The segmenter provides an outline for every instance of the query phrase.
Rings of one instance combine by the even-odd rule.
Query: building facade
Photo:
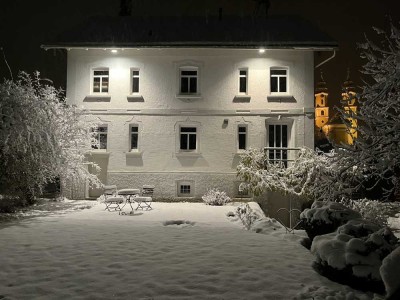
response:
[[[67,102],[83,109],[94,118],[99,125],[98,139],[99,147],[90,151],[89,158],[101,166],[100,180],[105,184],[116,184],[118,188],[139,188],[146,184],[155,185],[155,198],[168,197],[199,198],[210,188],[215,187],[225,191],[232,197],[240,196],[236,167],[240,160],[240,154],[250,148],[270,148],[270,159],[289,160],[295,155],[294,149],[304,146],[314,147],[314,48],[316,43],[320,50],[329,50],[335,47],[334,43],[321,38],[312,44],[308,40],[298,47],[296,39],[292,37],[288,40],[268,41],[269,34],[248,40],[235,34],[227,41],[221,32],[219,37],[206,37],[212,34],[205,30],[201,37],[191,37],[189,41],[177,32],[179,38],[163,35],[162,29],[153,27],[146,33],[157,36],[157,42],[145,37],[139,41],[113,41],[112,47],[107,39],[91,43],[85,41],[59,41],[54,44],[44,45],[45,49],[58,48],[66,49],[68,54]],[[85,197],[97,197],[102,191],[88,188]],[[190,27],[192,23],[188,22],[184,25]]]

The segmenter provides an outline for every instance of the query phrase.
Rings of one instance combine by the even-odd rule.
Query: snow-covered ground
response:
[[[345,286],[334,283],[316,273],[311,267],[313,256],[298,243],[304,232],[286,234],[284,229],[266,230],[261,234],[245,230],[239,221],[234,221],[226,216],[227,212],[234,211],[238,203],[220,207],[208,206],[201,203],[153,203],[153,211],[136,212],[133,216],[104,211],[104,204],[98,204],[89,209],[21,220],[0,228],[0,299],[292,299],[374,299],[384,298],[376,295],[362,293]],[[251,203],[252,208],[257,208],[257,204]]]

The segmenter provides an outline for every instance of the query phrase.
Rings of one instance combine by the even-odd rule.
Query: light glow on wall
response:
[[[115,49],[112,49],[111,52],[115,54],[115,53],[119,52]]]
[[[259,50],[260,55],[261,54],[265,53],[265,49],[261,48]]]

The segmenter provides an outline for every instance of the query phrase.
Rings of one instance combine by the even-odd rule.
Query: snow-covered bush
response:
[[[389,299],[395,300],[400,298],[400,280],[399,276],[400,272],[400,247],[398,247],[382,260],[382,264],[380,268],[380,274],[385,286],[386,294]]]
[[[252,224],[250,230],[256,232],[256,233],[269,234],[275,231],[281,230],[285,230],[285,227],[275,219],[267,217],[263,217],[263,218],[256,219]]]
[[[371,222],[360,219],[355,220],[351,220],[338,228],[336,232],[318,236],[314,238],[311,248],[311,252],[315,255],[316,259],[314,266],[321,274],[333,280],[345,283],[356,288],[369,290],[382,293],[384,292],[384,287],[380,273],[380,269],[383,259],[397,247],[398,240],[388,228],[383,228]]]
[[[96,176],[89,173],[86,163],[85,153],[91,147],[92,135],[88,129],[93,125],[85,121],[82,115],[75,108],[66,106],[62,93],[51,86],[49,81],[42,80],[37,72],[33,77],[25,73],[20,73],[17,81],[7,80],[0,84],[0,194],[6,195],[5,200],[16,196],[31,204],[35,197],[41,190],[44,185],[58,177],[65,179],[81,179],[97,185],[99,182]]]
[[[226,194],[227,193],[216,188],[211,188],[213,189],[209,189],[206,194],[202,196],[203,201],[208,205],[220,206],[224,205],[229,202],[231,202],[231,198]]]
[[[300,215],[302,225],[311,241],[313,240],[315,236],[321,235],[333,232],[340,226],[346,223],[350,220],[361,218],[361,216],[357,211],[352,210],[340,203],[334,202],[315,201],[309,209],[305,209]]]
[[[391,208],[388,203],[382,202],[375,200],[361,199],[359,200],[346,200],[342,202],[346,206],[360,213],[362,218],[368,220],[377,224],[381,226],[388,226],[388,218],[391,212]]]
[[[249,230],[257,219],[261,218],[260,217],[256,212],[252,210],[248,203],[238,206],[236,210],[236,214],[242,222],[246,229]]]

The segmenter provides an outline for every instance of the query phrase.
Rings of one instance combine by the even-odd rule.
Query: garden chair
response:
[[[112,211],[121,211],[121,207],[120,205],[124,202],[124,198],[122,196],[118,196],[117,192],[117,188],[116,185],[107,185],[109,186],[104,185],[103,188],[104,202],[106,206],[105,210]]]
[[[152,197],[154,192],[154,188],[156,188],[152,185],[144,185],[142,189],[142,191],[141,196],[134,197],[133,199],[137,204],[138,205],[136,209],[141,209],[150,210],[152,209],[151,204],[152,206]]]

